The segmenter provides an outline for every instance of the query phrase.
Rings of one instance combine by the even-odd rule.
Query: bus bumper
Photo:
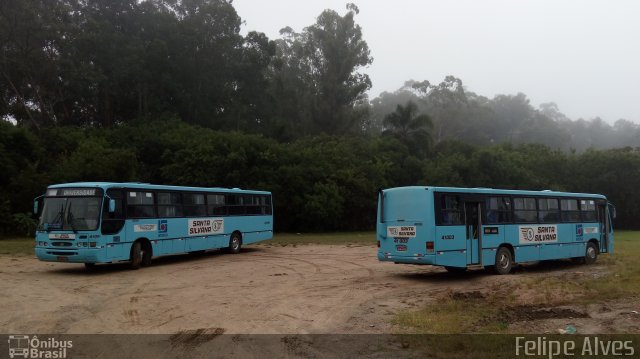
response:
[[[48,247],[36,247],[35,250],[36,256],[40,261],[57,262],[84,263],[98,263],[111,262],[107,257],[106,248],[80,248],[69,250],[65,250]]]
[[[378,257],[379,261],[387,261],[396,263],[413,264],[420,264],[431,265],[435,264],[435,255],[431,255],[417,254],[410,256],[402,255],[404,256],[396,255],[390,253],[378,252]]]

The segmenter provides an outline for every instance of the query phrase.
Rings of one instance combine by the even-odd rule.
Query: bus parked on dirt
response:
[[[234,189],[169,186],[138,183],[104,183],[85,182],[53,185],[48,187],[45,194],[34,201],[34,213],[39,215],[35,247],[36,256],[43,261],[83,263],[89,268],[98,263],[129,261],[133,269],[150,264],[153,257],[183,253],[200,253],[207,250],[225,248],[232,253],[238,253],[242,245],[270,239],[273,235],[272,199],[270,192]]]
[[[443,266],[450,271],[463,271],[473,267],[491,269],[500,274],[508,274],[515,263],[557,259],[572,258],[589,264],[595,262],[599,253],[613,253],[614,238],[612,220],[615,216],[615,208],[603,195],[546,191],[503,190],[483,188],[419,187],[417,186],[386,189],[379,191],[377,221],[378,260],[399,263]]]

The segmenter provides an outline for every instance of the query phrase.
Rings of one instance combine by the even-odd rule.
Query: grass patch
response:
[[[0,255],[19,256],[30,255],[34,255],[34,238],[0,238]]]
[[[332,245],[351,244],[355,244],[374,245],[376,242],[375,232],[346,232],[344,233],[308,233],[304,234],[282,233],[276,233],[273,239],[262,243],[266,244],[287,245],[318,244]]]
[[[614,253],[600,256],[595,266],[569,265],[564,269],[561,267],[555,270],[561,275],[537,275],[532,278],[522,275],[522,281],[497,281],[493,288],[489,288],[481,298],[450,295],[429,304],[418,311],[408,311],[399,313],[393,322],[399,326],[402,332],[446,334],[465,333],[506,333],[508,326],[508,318],[504,318],[505,310],[518,309],[533,315],[542,315],[546,313],[543,308],[566,305],[583,305],[640,296],[640,268],[637,264],[637,260],[640,256],[640,231],[617,231],[615,235]]]
[[[404,312],[400,313],[393,322],[405,328],[412,328],[411,333],[430,334],[438,334],[442,333],[453,334],[457,334],[473,332],[490,333],[506,331],[506,325],[498,321],[486,320],[490,317],[495,317],[498,313],[498,307],[497,303],[491,304],[492,298],[469,299],[453,298],[449,297],[438,301],[419,310],[420,311]]]

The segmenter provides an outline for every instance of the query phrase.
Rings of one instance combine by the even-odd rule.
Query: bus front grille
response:
[[[48,251],[47,253],[52,255],[63,256],[68,256],[77,255],[77,252],[73,251]]]

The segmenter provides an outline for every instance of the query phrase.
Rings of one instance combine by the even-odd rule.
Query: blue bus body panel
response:
[[[530,196],[560,198],[564,197],[606,200],[603,195],[544,191],[530,191],[414,186],[387,189],[381,192],[378,199],[377,224],[377,239],[379,243],[378,260],[410,264],[426,264],[457,267],[464,267],[474,264],[491,265],[495,263],[497,248],[505,245],[513,248],[515,262],[523,262],[580,257],[585,256],[586,244],[591,240],[602,241],[604,236],[601,222],[505,224],[481,224],[481,234],[482,248],[478,248],[477,239],[468,239],[469,228],[464,225],[436,225],[434,207],[435,193],[446,193],[482,195]],[[534,243],[520,243],[522,230],[532,226],[551,227],[556,230],[557,238],[556,242]],[[410,229],[415,226],[415,237],[403,238],[401,233],[395,238],[393,229]],[[601,252],[613,253],[614,244],[613,230],[608,235],[608,246],[602,247]],[[433,242],[433,251],[427,250],[427,242]]]
[[[45,261],[83,263],[105,263],[129,260],[132,246],[137,239],[144,238],[149,240],[152,246],[153,257],[196,251],[225,248],[229,246],[231,234],[236,231],[241,233],[242,243],[246,245],[273,238],[273,215],[240,215],[238,216],[212,216],[181,218],[162,218],[126,219],[123,227],[118,233],[103,235],[99,229],[95,231],[62,231],[56,230],[48,231],[37,231],[35,251],[38,259]],[[87,183],[81,182],[48,186],[49,189],[64,188],[102,188],[105,192],[110,188],[158,191],[189,191],[201,193],[213,192],[217,193],[252,194],[270,195],[270,192],[219,188],[209,188],[166,186],[135,183],[109,183],[95,182]],[[219,233],[204,235],[189,235],[189,220],[220,220],[223,224],[223,230]],[[56,240],[60,236],[73,238],[73,240]],[[96,243],[96,247],[89,247],[90,242]]]

